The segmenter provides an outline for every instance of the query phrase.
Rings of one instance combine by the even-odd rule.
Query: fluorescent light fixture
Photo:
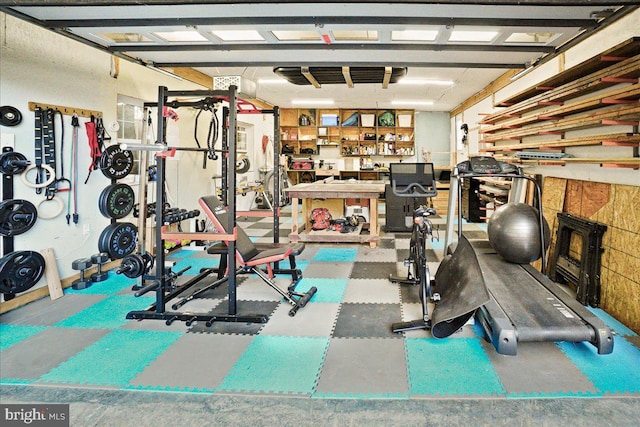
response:
[[[432,105],[435,103],[431,100],[420,100],[422,101],[416,100],[395,100],[391,101],[392,106],[393,105],[412,105],[427,106]]]
[[[400,31],[392,31],[391,38],[392,41],[435,41],[438,35],[438,30],[402,30]]]
[[[299,41],[310,40],[320,40],[320,36],[317,31],[313,30],[274,30],[270,32],[279,40],[282,41],[290,41],[295,40]]]
[[[453,30],[449,38],[449,41],[460,42],[490,42],[498,35],[498,31],[463,31]]]
[[[417,79],[405,78],[398,81],[397,84],[412,85],[427,85],[446,86],[454,85],[454,81],[448,80],[444,80],[422,79]]]
[[[293,100],[291,101],[293,105],[332,105],[334,104],[334,100],[326,99],[296,99],[298,100]]]
[[[265,78],[263,79],[259,79],[258,82],[260,84],[283,84],[290,83],[286,80],[281,78],[274,78],[268,79],[270,78]]]
[[[263,41],[264,39],[257,31],[253,30],[216,30],[211,32],[214,35],[224,41]]]
[[[171,42],[196,42],[207,41],[208,39],[201,35],[199,32],[191,30],[192,31],[175,31],[161,32],[157,32],[151,33],[156,36],[166,41]]]
[[[112,41],[116,43],[141,43],[141,42],[145,43],[152,42],[152,40],[139,33],[127,32],[129,33],[100,33],[99,36],[103,37]]]

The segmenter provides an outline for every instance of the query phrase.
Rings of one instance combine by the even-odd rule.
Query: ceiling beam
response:
[[[323,50],[327,51],[348,50],[361,50],[422,51],[445,51],[468,52],[488,51],[497,53],[504,52],[549,53],[556,51],[553,46],[496,45],[466,44],[432,44],[422,43],[418,44],[406,43],[333,43],[329,45],[320,42],[316,43],[238,43],[204,44],[138,45],[131,45],[121,44],[108,46],[108,49],[114,52],[167,52],[200,51],[253,51],[282,50]]]
[[[316,88],[320,88],[321,86],[320,84],[312,74],[310,71],[309,66],[304,66],[302,67],[301,68],[301,72],[304,77]]]
[[[428,17],[410,16],[275,16],[209,17],[177,17],[168,18],[69,19],[62,19],[42,20],[43,25],[52,28],[83,28],[106,27],[156,27],[250,25],[268,26],[281,25],[417,25],[440,26],[486,26],[509,27],[577,28],[589,28],[597,25],[599,19],[551,19],[517,18]]]
[[[292,61],[252,61],[249,63],[246,61],[231,61],[220,60],[216,61],[199,61],[161,62],[153,62],[156,67],[190,67],[195,68],[204,67],[208,68],[213,67],[246,67],[249,65],[253,67],[298,67],[302,66],[315,67],[336,67],[335,61],[317,62],[313,62],[305,61],[303,66],[300,62]],[[349,66],[360,66],[364,67],[379,66],[404,67],[445,68],[498,69],[516,69],[520,70],[526,67],[526,64],[520,63],[511,63],[489,62],[485,63],[471,62],[412,62],[386,61],[382,64],[378,62],[351,61]]]
[[[299,0],[236,0],[232,1],[190,0],[67,0],[7,0],[2,3],[17,6],[78,6],[131,5],[135,6],[168,5],[178,5],[209,4],[213,3],[224,4],[234,3],[239,4],[276,4],[280,3],[291,4],[302,3],[309,4],[309,1]],[[429,0],[425,1],[421,0],[351,0],[350,3],[363,3],[414,4],[418,3],[427,4],[449,4],[458,5],[462,4],[503,6],[508,5],[553,6],[590,6],[594,5],[603,6],[610,6],[622,4],[637,4],[637,0]],[[343,3],[337,1],[333,3]]]
[[[348,87],[353,88],[354,86],[352,78],[351,79],[350,67],[346,66],[342,66],[342,74]]]

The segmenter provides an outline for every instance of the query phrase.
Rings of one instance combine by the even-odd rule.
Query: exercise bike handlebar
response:
[[[405,187],[400,188],[396,186],[396,181],[392,179],[392,189],[394,194],[399,197],[433,197],[437,196],[437,190],[434,188],[426,188],[419,183],[411,183]]]

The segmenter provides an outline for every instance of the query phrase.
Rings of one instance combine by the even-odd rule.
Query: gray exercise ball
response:
[[[540,258],[540,235],[538,210],[525,203],[508,203],[499,207],[489,219],[487,232],[492,248],[507,261],[520,264],[530,263]],[[545,242],[548,249],[550,232],[548,224],[543,218]]]

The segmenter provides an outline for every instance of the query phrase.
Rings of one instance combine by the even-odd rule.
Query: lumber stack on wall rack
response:
[[[621,167],[640,168],[640,156],[638,152],[640,139],[640,38],[632,38],[616,47],[602,53],[543,82],[518,93],[496,104],[503,107],[497,112],[486,115],[480,123],[480,152],[493,152],[496,157],[514,163],[530,163],[550,165],[563,165],[575,163],[598,164],[604,167]],[[565,148],[595,145],[629,147],[621,156],[616,157],[607,153],[590,155],[585,158],[562,156],[558,158],[521,158],[513,154],[525,150],[553,150],[561,155]],[[583,137],[574,131],[589,129]]]

